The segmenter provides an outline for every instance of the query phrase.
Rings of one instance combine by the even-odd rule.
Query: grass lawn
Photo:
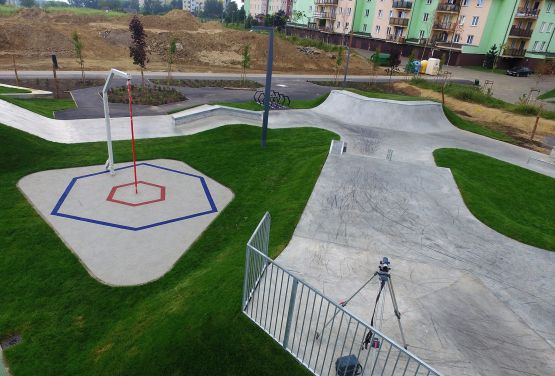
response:
[[[555,179],[478,153],[457,149],[439,149],[433,152],[437,166],[450,168],[467,207],[482,222],[502,234],[524,243],[549,250],[555,251],[555,183]]]
[[[15,6],[11,5],[0,5],[0,16],[6,16],[4,17],[11,16],[17,12],[19,8]]]
[[[308,374],[295,360],[240,312],[245,243],[266,210],[270,211],[273,218],[270,249],[271,257],[277,256],[288,243],[325,160],[333,133],[313,128],[269,130],[267,149],[260,149],[260,128],[242,125],[222,127],[192,136],[144,140],[137,140],[138,159],[165,158],[183,161],[230,188],[236,197],[170,271],[159,280],[142,286],[119,288],[103,285],[94,280],[48,225],[39,216],[15,186],[17,181],[28,174],[42,170],[104,164],[106,153],[104,142],[69,145],[52,143],[8,127],[0,126],[0,253],[0,339],[14,333],[21,333],[24,342],[4,351],[14,375],[263,375],[304,375]],[[130,160],[130,142],[114,142],[115,159],[119,161]]]
[[[308,109],[316,107],[325,101],[329,94],[324,94],[324,95],[317,97],[313,99],[305,100],[292,100],[288,108],[295,109]],[[243,109],[248,110],[259,111],[263,111],[263,106],[260,105],[253,100],[243,102],[219,102],[214,104],[225,106]]]
[[[0,94],[22,93],[31,93],[31,91],[30,90],[15,88],[11,87],[3,86],[0,85]]]
[[[425,98],[405,95],[392,93],[372,92],[365,91],[356,89],[347,89],[347,90],[360,95],[371,98],[387,99],[391,100],[404,101],[417,101],[426,100]]]
[[[5,97],[1,97],[0,99],[4,100],[18,106],[46,117],[54,118],[53,112],[58,111],[75,108],[76,106],[73,99],[58,99],[44,98],[22,99]]]
[[[82,7],[56,6],[49,6],[45,8],[46,12],[58,12],[69,13],[77,15],[85,16],[104,15],[110,17],[119,17],[128,16],[128,13],[120,12],[111,10],[107,11],[99,9],[95,9]]]
[[[514,144],[518,144],[518,141],[512,137],[502,132],[485,127],[477,123],[470,120],[464,119],[459,116],[453,111],[447,107],[443,106],[444,113],[450,122],[457,127],[464,130],[498,140]]]
[[[555,89],[550,90],[538,96],[538,99],[547,99],[554,98],[555,96]]]

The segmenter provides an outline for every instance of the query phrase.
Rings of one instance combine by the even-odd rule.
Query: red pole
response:
[[[127,84],[129,101],[130,123],[131,127],[132,143],[133,165],[134,171],[134,182],[136,194],[138,193],[137,175],[136,164],[136,153],[135,148],[134,129],[133,118],[132,105],[132,101],[131,80],[128,79],[128,83]]]

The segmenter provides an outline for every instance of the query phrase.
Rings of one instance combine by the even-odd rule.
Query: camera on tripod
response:
[[[379,264],[379,271],[383,273],[388,273],[391,271],[391,267],[389,259],[387,257],[383,257]]]

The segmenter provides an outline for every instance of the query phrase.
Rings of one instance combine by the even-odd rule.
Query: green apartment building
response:
[[[352,33],[354,47],[374,50],[378,46],[383,52],[398,48],[405,55],[412,53],[419,57],[444,57],[446,62],[453,65],[480,65],[489,49],[495,44],[500,50],[500,65],[530,65],[547,58],[555,57],[555,42],[553,38],[555,31],[555,0],[292,0],[293,14],[301,15],[291,24],[290,33],[334,43],[342,43]]]

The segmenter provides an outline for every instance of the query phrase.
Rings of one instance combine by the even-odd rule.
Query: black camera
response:
[[[380,262],[379,267],[379,271],[385,273],[389,273],[391,269],[390,262],[388,258],[387,257],[383,257],[383,258]]]

